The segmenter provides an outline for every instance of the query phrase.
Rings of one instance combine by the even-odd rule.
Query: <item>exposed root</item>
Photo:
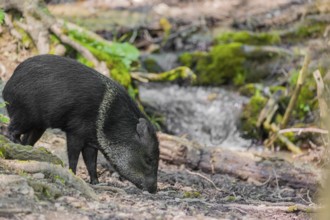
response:
[[[188,82],[192,82],[196,79],[196,75],[192,72],[192,70],[187,67],[182,66],[162,73],[147,73],[149,74],[139,72],[135,72],[131,73],[132,78],[142,82],[147,82],[151,81],[155,82],[166,81],[173,81],[178,79],[187,80]]]
[[[271,205],[267,205],[261,204],[257,206],[253,205],[237,204],[224,204],[225,207],[232,208],[238,208],[247,211],[252,211],[257,212],[273,210],[285,212],[295,212],[300,211],[310,213],[320,212],[321,207],[315,206],[308,206],[301,204],[293,204],[289,206],[285,206],[279,205],[276,203],[275,203]]]
[[[72,40],[66,35],[63,33],[64,27],[64,21],[59,21],[49,13],[47,9],[45,4],[40,1],[36,0],[21,1],[17,0],[13,0],[9,1],[0,2],[0,8],[4,8],[5,10],[14,9],[20,11],[25,19],[26,19],[26,23],[19,22],[19,26],[29,34],[33,41],[37,49],[39,54],[44,54],[49,53],[50,49],[49,36],[49,30],[55,34],[59,38],[61,42],[70,46],[78,52],[88,60],[92,62],[95,68],[100,72],[105,75],[109,75],[109,70],[104,62],[99,62],[91,52],[87,49],[78,43]],[[8,15],[6,15],[6,21],[5,21],[9,28],[12,35],[21,41],[22,36],[16,31],[12,22]],[[94,34],[89,31],[84,31],[90,36],[98,40],[102,38]],[[65,24],[67,28],[68,27],[72,27],[74,29],[79,29],[77,25],[69,24],[70,25]]]
[[[279,130],[279,134],[294,132],[298,133],[298,135],[302,133],[314,133],[327,134],[329,133],[328,130],[317,128],[309,127],[311,128],[291,128],[283,129]]]
[[[58,165],[51,164],[46,162],[30,161],[23,161],[25,162],[14,160],[8,160],[0,159],[0,167],[12,170],[18,173],[26,172],[29,173],[43,173],[47,175],[59,177],[67,184],[72,186],[86,196],[97,201],[97,197],[95,193],[83,180],[76,176],[69,170]]]
[[[115,193],[118,193],[124,195],[128,194],[126,192],[126,191],[117,187],[110,186],[96,185],[91,185],[92,188],[98,190],[111,191]]]
[[[17,144],[15,144],[7,140],[4,136],[0,135],[0,158],[2,157],[5,159],[27,160],[34,160],[43,162],[47,162],[55,164],[63,165],[63,162],[56,156],[44,148],[34,148],[31,146],[25,146]]]
[[[212,184],[216,190],[221,191],[223,190],[219,188],[218,188],[212,180],[201,174],[194,172],[190,171],[186,169],[186,170],[189,174],[196,175],[206,180]]]

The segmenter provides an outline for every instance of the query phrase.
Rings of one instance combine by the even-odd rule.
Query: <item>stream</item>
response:
[[[195,87],[183,87],[171,84],[163,84],[151,83],[149,84],[141,84],[139,88],[142,101],[156,109],[165,116],[165,121],[168,131],[176,135],[187,135],[188,138],[207,146],[219,146],[229,148],[245,148],[251,145],[251,141],[241,138],[237,126],[242,106],[248,99],[237,94],[221,88]]]

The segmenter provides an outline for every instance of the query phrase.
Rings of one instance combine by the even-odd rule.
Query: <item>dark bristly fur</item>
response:
[[[159,157],[158,141],[154,130],[151,124],[141,112],[136,104],[129,96],[124,88],[117,83],[94,70],[79,63],[74,60],[52,55],[40,55],[28,59],[19,65],[6,85],[3,91],[4,100],[8,103],[7,108],[11,121],[8,129],[10,138],[14,142],[26,145],[34,145],[47,128],[59,128],[66,132],[67,138],[67,148],[70,168],[75,174],[78,158],[81,151],[93,185],[98,183],[96,168],[97,153],[99,149],[120,174],[140,188],[145,189],[151,192],[156,192],[157,186],[157,173]]]

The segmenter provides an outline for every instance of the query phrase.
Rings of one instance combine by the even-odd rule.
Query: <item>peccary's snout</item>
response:
[[[153,194],[157,192],[157,178],[149,177],[147,178],[146,178],[144,187],[142,187],[150,193],[154,193]]]

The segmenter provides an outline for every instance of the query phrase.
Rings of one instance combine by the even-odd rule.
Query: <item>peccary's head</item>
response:
[[[112,164],[119,173],[121,175],[128,180],[135,184],[138,188],[146,190],[151,193],[155,193],[157,189],[157,176],[159,157],[159,150],[158,141],[154,130],[150,123],[144,118],[140,118],[138,123],[136,126],[136,131],[134,135],[129,140],[123,141],[122,147],[116,146],[113,153],[119,155],[111,159]]]
[[[100,106],[97,124],[97,138],[101,151],[120,175],[134,184],[139,188],[149,191],[151,193],[155,193],[157,189],[157,176],[159,157],[159,145],[155,130],[151,124],[141,112],[136,104],[122,87],[112,83],[108,87]]]
[[[105,137],[108,144],[107,149],[103,150],[103,152],[117,172],[123,177],[131,182],[141,189],[146,190],[151,193],[155,193],[157,190],[157,176],[159,157],[159,145],[155,131],[152,125],[144,118],[140,118],[138,122],[134,126],[133,130],[129,127],[124,128],[126,123],[111,124],[110,128],[117,127],[116,132],[112,129],[109,130],[105,128]],[[109,143],[108,140],[112,140]]]

